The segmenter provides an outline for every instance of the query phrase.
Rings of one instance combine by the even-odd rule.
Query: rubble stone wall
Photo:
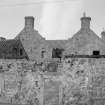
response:
[[[52,65],[51,64],[49,68],[48,64],[53,62],[48,62],[38,63],[34,61],[18,60],[0,60],[0,103],[25,104],[48,105],[75,105],[77,104],[82,105],[86,104],[87,105],[97,105],[101,105],[105,104],[105,100],[104,102],[105,96],[105,59],[103,58],[97,58],[99,59],[93,58],[69,58],[58,62],[56,60],[57,68],[57,72],[49,69],[51,69]],[[55,67],[52,68],[55,69]]]

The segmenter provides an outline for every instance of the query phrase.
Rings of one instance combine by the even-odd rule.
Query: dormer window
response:
[[[93,50],[93,55],[100,55],[100,51],[96,50],[94,52]]]

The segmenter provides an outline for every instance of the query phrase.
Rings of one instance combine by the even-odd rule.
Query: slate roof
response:
[[[0,49],[2,49],[2,51],[5,50],[9,50],[11,46],[19,44],[21,42],[19,40],[15,40],[11,39],[11,40],[0,41]]]
[[[4,58],[7,59],[5,58],[10,59],[19,59],[28,58],[28,57],[24,49],[20,40],[16,40],[13,39],[9,40],[0,41],[0,58]],[[19,57],[21,56],[14,57],[13,54],[13,49],[14,47],[18,47],[22,48],[24,52],[24,56],[23,56]]]

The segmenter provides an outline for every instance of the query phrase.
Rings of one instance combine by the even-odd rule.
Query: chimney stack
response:
[[[90,25],[91,17],[86,17],[86,13],[84,11],[83,16],[81,19],[81,29],[87,29],[85,30],[90,29]]]
[[[34,17],[32,16],[26,16],[25,19],[25,28],[34,29]]]

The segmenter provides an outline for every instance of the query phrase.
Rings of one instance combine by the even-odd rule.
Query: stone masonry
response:
[[[48,65],[53,62],[46,62],[42,64],[39,63],[39,64],[34,61],[18,60],[0,60],[0,101],[1,103],[22,104],[51,105],[69,105],[73,104],[74,105],[78,103],[80,105],[85,105],[83,104],[89,105],[93,105],[93,104],[97,105],[101,105],[105,104],[104,97],[105,99],[105,59],[103,58],[95,59],[97,58],[70,58],[66,59],[61,61],[62,62],[56,61],[57,65],[57,71],[52,72],[48,71],[50,69],[47,69]]]
[[[9,58],[0,59],[0,104],[31,105],[105,105],[105,37],[105,32],[102,32],[102,38],[98,37],[92,29],[91,30],[90,24],[91,18],[85,15],[81,19],[81,27],[79,31],[71,38],[67,40],[47,40],[40,35],[37,30],[34,29],[34,17],[31,16],[25,17],[25,25],[21,32],[17,35],[13,41],[19,40],[21,43],[21,48],[22,49],[18,48],[19,53],[19,57],[15,59],[14,58],[8,59]],[[7,44],[8,40],[1,38],[1,52],[3,48],[6,49]],[[10,55],[12,54],[12,50],[10,51],[8,50]],[[5,49],[5,56],[8,52]],[[7,43],[2,45],[2,41]]]

